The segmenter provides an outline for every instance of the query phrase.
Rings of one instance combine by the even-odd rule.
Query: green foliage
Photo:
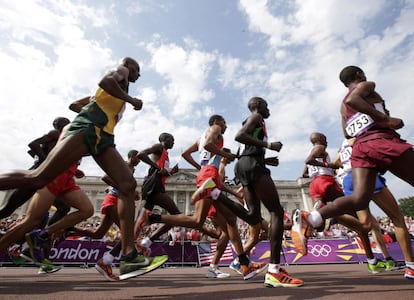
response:
[[[414,218],[414,196],[409,197],[398,199],[400,209],[402,212],[404,216],[412,216],[410,217]]]

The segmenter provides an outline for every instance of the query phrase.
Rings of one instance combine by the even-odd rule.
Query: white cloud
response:
[[[196,114],[202,112],[197,105],[203,105],[214,97],[214,91],[208,88],[206,80],[211,69],[211,65],[216,59],[214,54],[201,51],[195,48],[191,48],[187,50],[173,43],[167,44],[150,44],[147,48],[151,55],[151,65],[153,69],[164,77],[168,82],[162,89],[165,97],[171,107],[171,116],[192,118]],[[196,44],[190,43],[194,46]]]

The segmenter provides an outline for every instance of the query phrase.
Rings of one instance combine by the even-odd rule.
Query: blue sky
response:
[[[155,143],[160,133],[166,131],[175,135],[176,143],[170,154],[172,162],[179,162],[180,167],[190,167],[180,159],[180,152],[198,138],[207,125],[208,117],[214,113],[222,114],[228,122],[228,129],[225,135],[225,145],[236,152],[238,146],[233,137],[248,114],[246,103],[251,96],[261,96],[268,101],[272,113],[267,122],[270,141],[280,140],[285,145],[279,154],[280,166],[271,170],[273,179],[297,179],[302,173],[304,160],[310,149],[309,134],[316,130],[327,134],[330,155],[334,157],[343,137],[340,128],[339,105],[347,90],[338,79],[338,73],[346,65],[358,65],[364,69],[369,79],[377,82],[377,89],[383,96],[392,115],[404,119],[405,127],[399,131],[408,141],[414,142],[414,124],[409,104],[414,94],[413,76],[414,54],[414,1],[392,0],[343,1],[334,0],[278,1],[251,0],[229,1],[212,0],[138,1],[42,1],[28,0],[23,2],[2,1],[0,8],[0,62],[3,67],[0,78],[2,118],[0,171],[29,167],[33,161],[26,153],[28,143],[49,130],[52,121],[57,115],[72,118],[76,115],[66,108],[71,102],[94,92],[101,76],[117,64],[123,56],[132,56],[140,62],[142,77],[130,87],[130,94],[144,100],[143,111],[135,112],[129,106],[116,130],[116,142],[119,150],[124,156],[130,148],[143,149]],[[413,196],[413,188],[391,175],[387,175],[389,186],[397,198]],[[90,158],[83,160],[82,169],[89,175],[103,175]],[[137,175],[142,177],[147,167],[142,165],[137,168]]]

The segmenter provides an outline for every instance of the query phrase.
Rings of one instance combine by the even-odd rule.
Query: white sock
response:
[[[275,264],[269,263],[268,268],[268,272],[273,273],[279,273],[280,266],[279,264]]]
[[[213,269],[217,269],[217,266],[219,265],[215,264],[210,264],[210,268]]]
[[[368,263],[373,265],[376,264],[377,260],[376,258],[368,259],[367,257],[367,261]]]
[[[112,264],[113,260],[114,260],[114,256],[109,252],[106,252],[105,254],[104,252],[103,261],[105,265],[109,265]]]
[[[152,242],[148,237],[144,237],[146,238],[142,239],[140,245],[141,243],[141,246],[147,249],[149,249],[152,243]]]
[[[414,270],[414,262],[409,262],[405,261],[406,266],[409,267],[409,268]]]
[[[317,211],[312,211],[308,217],[308,221],[310,222],[313,227],[317,227],[321,225],[322,225],[323,221],[321,214]]]
[[[217,188],[214,188],[211,193],[210,195],[213,200],[216,200],[219,196],[221,192],[221,190]]]

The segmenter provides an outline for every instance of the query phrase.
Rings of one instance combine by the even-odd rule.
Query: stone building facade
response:
[[[193,214],[195,208],[191,204],[191,196],[195,189],[196,177],[196,169],[183,169],[167,179],[166,191],[176,203],[180,211],[188,215]],[[312,203],[309,194],[309,179],[301,178],[295,180],[278,180],[274,181],[279,193],[281,205],[290,213],[296,208],[307,210],[312,209]],[[81,179],[77,179],[78,184],[85,192],[92,202],[94,207],[95,212],[94,217],[96,218],[101,216],[100,210],[105,194],[106,184],[97,176],[87,176]],[[24,214],[27,207],[27,203],[15,212],[19,216]],[[269,220],[269,215],[266,209],[262,205],[262,215],[265,219]],[[143,178],[136,178],[138,186],[138,190],[141,190]],[[4,198],[10,191],[0,193],[0,204]],[[231,182],[226,183],[234,189],[238,188]],[[136,207],[137,211],[142,202],[138,201]]]

